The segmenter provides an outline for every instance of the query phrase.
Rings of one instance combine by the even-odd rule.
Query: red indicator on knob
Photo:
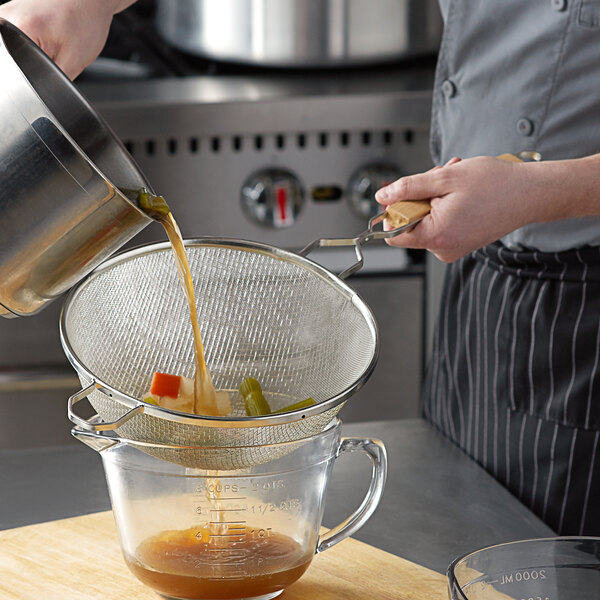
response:
[[[274,189],[275,193],[274,220],[275,225],[280,227],[292,224],[292,214],[289,206],[288,205],[288,187],[285,185],[276,185]]]
[[[244,183],[241,190],[241,203],[245,214],[253,221],[263,226],[277,228],[286,228],[294,225],[295,221],[305,202],[303,187],[295,174],[282,169],[265,169],[250,176]]]

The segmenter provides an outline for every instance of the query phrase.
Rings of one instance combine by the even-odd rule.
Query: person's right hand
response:
[[[414,229],[387,240],[390,246],[427,249],[443,261],[452,262],[472,251],[497,240],[518,228],[527,224],[553,221],[567,218],[600,214],[600,153],[593,156],[570,160],[527,163],[508,162],[489,156],[480,156],[463,160],[453,159],[444,166],[435,168],[427,172],[403,177],[378,191],[375,199],[385,206],[399,201],[429,199],[431,204],[431,211]]]
[[[65,73],[69,78],[73,79],[98,56],[106,41],[113,14],[122,10],[136,0],[12,0],[0,6],[0,17],[4,18],[20,29],[34,41]]]

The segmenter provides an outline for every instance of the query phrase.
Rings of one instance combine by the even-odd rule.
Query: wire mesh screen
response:
[[[244,416],[243,400],[235,390],[247,376],[259,380],[273,410],[311,396],[319,403],[341,394],[368,373],[377,351],[377,335],[370,311],[352,291],[295,255],[280,256],[261,247],[198,242],[186,245],[196,292],[199,320],[208,364],[216,388],[230,390],[234,416]],[[154,370],[193,377],[193,340],[188,308],[179,283],[171,249],[152,247],[124,255],[89,278],[72,294],[65,312],[64,334],[76,359],[84,366],[83,380],[99,379],[125,396],[140,398],[149,388]],[[245,445],[255,443],[258,435],[261,444],[285,441],[322,430],[338,410],[308,418],[316,423],[297,423],[298,432],[288,431],[286,426],[252,427],[266,430],[256,434],[239,428],[203,428],[167,421],[147,415],[136,416],[124,426],[127,437],[170,443],[205,443],[209,445]],[[89,399],[103,419],[114,420],[128,409],[115,397],[111,399],[97,391]]]

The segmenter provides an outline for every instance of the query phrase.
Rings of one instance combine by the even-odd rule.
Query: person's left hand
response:
[[[385,206],[403,200],[431,199],[431,211],[413,230],[387,240],[388,244],[399,247],[428,249],[444,262],[451,262],[457,260],[468,253],[492,242],[526,224],[537,221],[552,220],[553,216],[539,214],[540,201],[539,174],[541,164],[508,162],[492,157],[478,157],[463,160],[453,159],[442,167],[438,167],[424,173],[403,177],[378,191],[375,199]]]

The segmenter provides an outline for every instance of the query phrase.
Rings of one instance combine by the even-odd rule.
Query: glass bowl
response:
[[[448,568],[449,596],[451,600],[600,600],[600,537],[557,537],[553,538],[532,539],[501,544],[481,549],[456,559]]]

